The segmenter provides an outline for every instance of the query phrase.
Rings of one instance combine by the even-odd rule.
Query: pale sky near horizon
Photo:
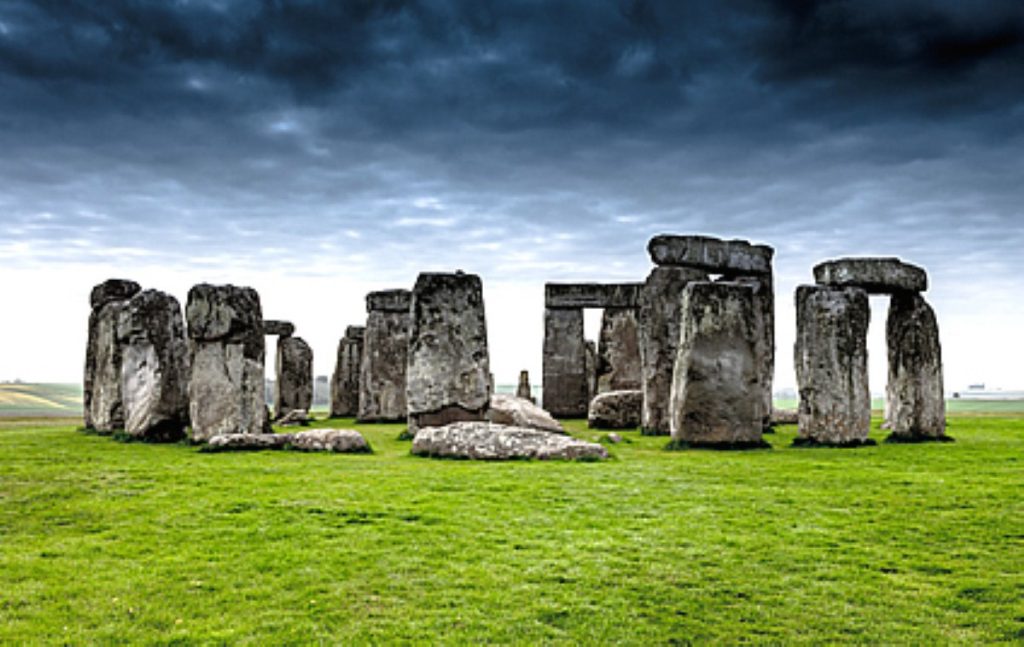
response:
[[[645,242],[660,232],[748,239],[776,247],[777,388],[792,387],[793,292],[820,260],[849,255],[894,255],[927,268],[943,342],[947,392],[978,382],[1006,389],[1024,389],[1024,57],[1024,4],[1010,0],[963,3],[942,0],[677,3],[665,1],[476,2],[453,0],[394,0],[379,3],[113,2],[55,4],[30,0],[11,0],[0,7],[0,303],[0,380],[80,381],[91,285],[110,277],[130,278],[184,299],[191,284],[233,282],[259,289],[266,318],[290,319],[314,348],[317,375],[331,373],[338,338],[347,325],[362,323],[367,290],[412,286],[418,271],[463,269],[483,277],[493,369],[499,382],[512,382],[523,367],[540,383],[544,281],[641,281],[651,268]],[[885,388],[884,299],[872,299],[871,390]]]

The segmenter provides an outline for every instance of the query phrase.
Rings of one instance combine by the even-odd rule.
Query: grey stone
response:
[[[785,410],[773,408],[771,415],[771,423],[773,426],[778,425],[796,425],[799,421],[799,414],[798,410]]]
[[[617,444],[621,443],[623,439],[618,433],[613,432],[606,435],[607,441],[612,444]]]
[[[568,436],[539,431],[484,422],[459,422],[440,427],[424,427],[417,432],[412,445],[412,454],[423,456],[480,460],[500,460],[523,459],[558,460],[601,459],[608,457],[606,449],[600,445],[575,439]]]
[[[308,410],[302,409],[294,409],[286,412],[275,420],[275,424],[279,426],[307,426],[311,420],[309,416]]]
[[[589,398],[586,368],[586,347],[584,337],[584,322],[582,309],[545,309],[545,332],[543,348],[543,384],[542,395],[543,407],[554,416],[578,418],[586,415]]]
[[[870,294],[893,294],[901,292],[922,292],[927,290],[927,273],[921,268],[904,262],[897,258],[887,257],[862,257],[860,258],[842,258],[821,263],[814,268],[815,282],[820,285],[836,287],[856,287],[864,289]]]
[[[639,390],[641,386],[639,343],[635,309],[607,308],[603,312],[598,344],[596,375],[597,383],[597,393],[624,390]]]
[[[158,442],[173,442],[184,438],[188,420],[188,383],[189,379],[188,348],[180,304],[173,296],[156,290],[147,290],[137,294],[124,305],[119,317],[118,332],[123,350],[121,369],[121,384],[125,417],[124,430],[129,437]]]
[[[403,289],[393,289],[389,290],[377,291],[366,294],[366,304],[367,312],[384,312],[407,313],[409,312],[411,300],[411,291]]]
[[[664,266],[654,268],[648,276],[640,294],[637,317],[641,367],[641,385],[643,405],[641,419],[642,432],[646,435],[670,435],[669,407],[673,372],[680,335],[679,324],[682,314],[682,292],[688,283],[696,281],[707,281],[707,272],[683,267]]]
[[[390,309],[384,307],[369,310],[364,335],[359,382],[359,401],[358,418],[360,422],[395,422],[405,420],[407,415],[406,392],[406,379],[410,321],[409,304],[412,294],[404,289],[370,293],[367,297],[367,306],[396,306]],[[405,309],[396,307],[404,300]]]
[[[210,438],[204,449],[211,452],[222,451],[278,450],[284,449],[293,442],[293,434],[285,433],[280,434],[270,433],[229,433],[216,435]]]
[[[597,368],[598,364],[598,355],[597,346],[595,342],[591,340],[585,340],[584,345],[585,349],[584,364],[584,377],[587,386],[586,405],[589,410],[589,404],[597,394],[598,390]]]
[[[89,317],[85,367],[83,379],[83,415],[85,428],[104,433],[110,433],[124,428],[125,423],[121,380],[122,346],[117,329],[121,312],[129,299],[140,290],[138,283],[119,279],[111,279],[94,287],[90,295],[92,310]]]
[[[191,341],[191,374],[189,385],[190,416],[193,442],[205,442],[216,435],[233,434],[256,434],[269,431],[269,423],[264,398],[264,340],[261,308],[258,294],[254,289],[229,285],[219,286],[200,284],[190,289],[186,310],[189,337]]]
[[[335,417],[354,417],[358,414],[359,394],[359,375],[365,330],[363,326],[349,326],[346,330],[345,335],[339,342],[335,369],[331,379],[331,392],[330,399],[331,403],[330,416]]]
[[[640,389],[620,390],[600,393],[591,401],[588,416],[588,427],[598,429],[633,429],[639,426],[640,422],[643,396]]]
[[[758,342],[754,310],[754,292],[751,287],[736,283],[693,282],[684,288],[679,343],[671,393],[671,432],[673,443],[682,446],[736,448],[763,446],[762,434],[764,417],[756,346]]]
[[[579,308],[636,308],[640,285],[639,283],[612,284],[584,283],[569,284],[548,283],[545,286],[545,307],[550,308],[574,309]]]
[[[481,280],[476,274],[457,273],[420,273],[412,293],[407,376],[407,400],[409,432],[414,433],[420,427],[439,426],[458,421],[485,421],[490,398],[490,372],[486,322]]]
[[[528,400],[532,403],[535,403],[535,399],[532,393],[529,377],[529,374],[527,370],[522,370],[519,375],[519,379],[517,387],[516,396]]]
[[[268,336],[290,337],[294,334],[295,330],[294,324],[290,322],[279,320],[264,320],[263,323],[264,334]]]
[[[888,354],[887,419],[891,433],[890,440],[946,440],[946,426],[942,358],[938,327],[934,311],[920,295],[915,293],[895,294],[891,299],[886,328]]]
[[[487,413],[487,420],[497,424],[542,430],[554,433],[565,433],[561,424],[546,411],[529,400],[522,398],[505,394],[492,394],[489,409]]]
[[[795,444],[814,445],[853,446],[867,444],[870,427],[870,400],[866,343],[870,314],[867,292],[856,287],[838,288],[805,285],[798,287],[796,292],[797,336],[795,347],[795,364],[799,393],[799,431]]]
[[[312,407],[313,391],[313,352],[309,345],[300,337],[284,337],[279,339],[277,346],[275,369],[276,376],[274,388],[275,394],[275,416],[279,418],[291,411],[296,410],[308,411]]]
[[[757,346],[756,344],[757,363],[762,397],[763,425],[766,430],[771,427],[771,415],[773,399],[773,384],[775,364],[774,321],[774,298],[773,275],[769,273],[755,276],[726,276],[721,280],[749,285],[754,291],[754,309]]]
[[[774,250],[767,245],[755,245],[743,240],[725,240],[703,236],[658,235],[651,239],[647,246],[652,260],[656,265],[681,266],[702,270],[710,273],[751,275],[771,273]]]
[[[365,438],[357,431],[349,429],[318,429],[299,432],[293,434],[290,444],[290,448],[302,451],[316,451],[340,453],[369,453],[371,450]]]

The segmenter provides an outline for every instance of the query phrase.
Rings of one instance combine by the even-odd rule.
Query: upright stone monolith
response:
[[[888,441],[949,440],[946,431],[942,360],[937,321],[933,310],[920,294],[909,292],[895,293],[891,298],[886,327],[888,355],[887,420],[891,434]]]
[[[121,279],[111,279],[93,287],[90,296],[91,310],[88,327],[88,336],[83,386],[83,412],[85,428],[104,433],[108,433],[125,428],[125,418],[122,391],[122,346],[117,329],[121,313],[127,303],[141,288],[137,282]]]
[[[409,338],[411,293],[407,290],[398,289],[368,293],[366,299],[368,316],[364,333],[363,350],[360,369],[358,418],[360,422],[396,422],[405,420],[407,415],[406,392],[407,357]]]
[[[275,405],[274,410],[275,418],[279,419],[294,411],[304,411],[308,413],[312,405],[314,387],[313,382],[313,356],[312,349],[301,337],[281,337],[277,344],[275,367]]]
[[[587,406],[589,412],[589,406],[598,393],[598,384],[597,373],[598,357],[597,344],[592,340],[584,340],[585,349],[584,376],[587,387]]]
[[[555,417],[579,418],[586,416],[589,400],[586,366],[586,349],[583,312],[581,308],[546,308],[545,313],[545,331],[543,351],[543,388],[542,397],[543,407]]]
[[[708,277],[705,271],[681,267],[665,266],[652,269],[640,292],[638,314],[638,336],[640,348],[642,401],[641,430],[644,435],[669,435],[671,425],[669,412],[672,378],[680,336],[679,324],[682,313],[682,293],[687,284],[696,281],[706,281]]]
[[[481,280],[476,274],[457,273],[420,273],[412,293],[407,376],[407,397],[409,433],[414,434],[419,428],[442,426],[454,422],[485,421],[490,398],[490,372],[486,324]]]
[[[796,294],[797,336],[795,347],[795,366],[800,398],[797,445],[855,446],[869,444],[871,402],[868,381],[866,340],[870,316],[868,297],[864,289],[852,287],[805,286],[798,286]]]
[[[758,339],[754,311],[754,292],[751,287],[736,283],[694,282],[684,288],[679,343],[671,393],[671,431],[673,444],[680,446],[728,448],[752,448],[765,446],[762,437],[762,403],[757,350]]]
[[[529,374],[527,370],[522,370],[519,375],[519,379],[517,387],[516,397],[528,400],[531,402],[535,402],[535,398],[533,396],[529,378]]]
[[[348,326],[344,336],[339,342],[335,369],[331,381],[331,417],[355,417],[358,413],[359,391],[359,375],[365,330],[364,326]]]
[[[604,308],[598,343],[597,368],[597,392],[602,393],[610,391],[639,390],[641,386],[640,371],[640,357],[636,313],[635,308]]]
[[[270,431],[264,396],[264,366],[265,344],[259,295],[254,289],[229,285],[198,284],[189,291],[186,313],[191,356],[191,375],[188,387],[193,441],[204,442],[217,435],[243,433],[261,433]]]
[[[153,442],[174,442],[184,438],[189,416],[188,385],[189,378],[188,347],[180,304],[173,296],[156,290],[146,290],[135,295],[122,309],[118,325],[118,332],[123,350],[121,377],[125,417],[124,431],[130,437]]]
[[[773,277],[771,273],[748,276],[734,276],[724,275],[723,280],[740,283],[751,287],[754,291],[754,317],[757,341],[757,358],[764,416],[762,421],[764,429],[769,430],[772,426],[771,414],[773,406],[773,384],[775,363],[774,322],[774,296]]]

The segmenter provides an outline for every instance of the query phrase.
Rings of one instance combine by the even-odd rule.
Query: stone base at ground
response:
[[[640,425],[643,396],[641,390],[618,390],[598,394],[591,402],[588,414],[588,427],[598,429],[634,429]]]
[[[257,450],[276,449],[283,449],[292,441],[292,434],[254,433],[233,433],[216,435],[210,438],[203,450],[208,451]]]
[[[799,414],[798,410],[782,410],[773,408],[771,411],[771,416],[770,421],[772,425],[794,424],[798,424],[799,420]]]
[[[223,434],[212,437],[203,451],[230,451],[295,449],[301,451],[317,451],[341,453],[366,453],[371,451],[364,437],[358,431],[345,429],[320,429],[293,433]]]
[[[490,422],[504,425],[535,429],[555,433],[565,433],[561,424],[546,411],[529,400],[505,394],[491,394],[490,407],[487,415]]]
[[[413,442],[412,453],[421,456],[483,460],[535,459],[544,460],[590,460],[608,458],[607,450],[599,444],[582,441],[570,437],[537,430],[501,425],[485,422],[463,422],[440,427],[425,427],[418,431]]]

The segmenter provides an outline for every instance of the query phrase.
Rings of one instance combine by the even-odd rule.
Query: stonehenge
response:
[[[331,379],[330,398],[330,417],[354,417],[358,414],[360,365],[362,356],[365,327],[361,326],[347,326],[344,337],[339,341],[335,369]]]
[[[554,460],[594,460],[608,458],[607,450],[599,444],[579,440],[568,436],[536,430],[484,422],[458,422],[439,427],[426,427],[419,430],[414,439],[411,452],[415,455],[444,458],[462,458],[476,460],[500,460],[523,459]]]
[[[476,274],[456,273],[423,273],[419,275],[411,295],[406,387],[409,433],[413,434],[421,427],[446,425],[453,422],[486,420],[491,392],[491,383],[486,324],[481,280]]]
[[[404,421],[407,415],[406,392],[406,377],[411,294],[409,290],[398,289],[368,293],[366,297],[367,319],[364,332],[362,356],[359,375],[359,394],[357,418],[360,422],[393,422]]]
[[[596,429],[633,429],[640,425],[643,394],[638,388],[631,390],[617,390],[600,393],[591,401],[588,413],[588,427]]]
[[[535,402],[532,391],[529,379],[529,372],[523,369],[520,373],[516,392],[516,396],[520,398]]]
[[[921,294],[929,286],[925,270],[895,258],[838,258],[819,264],[813,269],[816,285],[797,288],[797,319],[798,331],[795,354],[800,401],[798,444],[856,445],[869,443],[870,417],[870,393],[868,387],[866,337],[870,316],[868,294],[889,295],[890,301],[886,325],[886,341],[889,366],[886,390],[886,413],[890,442],[946,441],[941,351],[937,322],[933,311]]]
[[[88,335],[83,386],[83,406],[84,428],[103,433],[110,433],[124,428],[125,420],[122,393],[122,345],[117,332],[120,315],[129,300],[142,289],[135,281],[111,279],[93,287],[90,296],[91,311],[88,326]]]
[[[553,433],[565,433],[561,424],[546,411],[529,400],[520,397],[495,393],[491,395],[487,415],[487,420],[494,423],[541,430]]]
[[[270,429],[264,397],[264,357],[265,349],[263,323],[259,295],[251,288],[222,285],[198,284],[189,291],[186,309],[191,358],[191,373],[188,390],[193,442],[205,442],[216,435],[240,433],[262,433]]]
[[[597,364],[596,369],[597,393],[626,390],[640,390],[640,358],[636,312],[634,308],[605,308],[603,312],[597,351]]]
[[[311,348],[302,338],[289,336],[278,339],[275,363],[274,406],[274,415],[277,420],[294,411],[309,411],[312,405],[313,393],[313,353]]]
[[[156,290],[146,290],[135,294],[121,309],[118,325],[118,336],[122,350],[121,383],[124,411],[124,432],[131,438],[157,442],[173,442],[184,438],[189,418],[188,384],[189,380],[188,348],[180,304],[173,296]]]
[[[765,446],[762,436],[765,415],[761,386],[761,368],[759,364],[759,346],[761,342],[756,322],[754,288],[736,282],[694,282],[687,285],[682,294],[679,347],[677,351],[670,396],[670,424],[673,445],[684,447],[744,448]]]
[[[556,417],[580,417],[585,414],[589,403],[590,390],[586,371],[587,363],[587,351],[584,335],[584,322],[582,308],[560,309],[546,308],[544,317],[545,327],[543,354],[543,386],[542,399],[543,407]]]

